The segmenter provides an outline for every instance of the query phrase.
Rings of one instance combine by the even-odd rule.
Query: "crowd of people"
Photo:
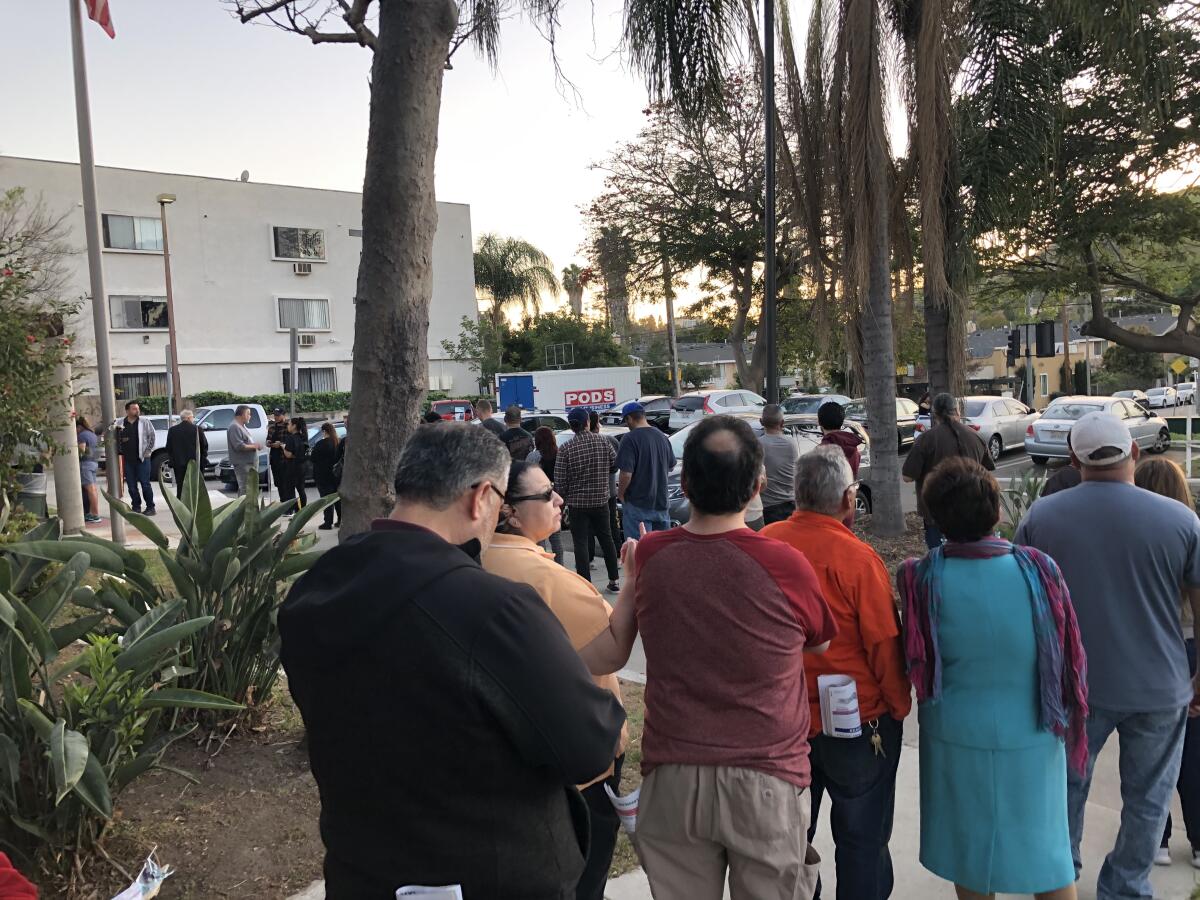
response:
[[[710,415],[692,429],[683,447],[681,486],[692,507],[688,523],[671,529],[666,486],[676,454],[637,403],[622,409],[629,432],[616,446],[584,409],[571,411],[565,444],[548,429],[523,430],[520,410],[480,409],[478,423],[436,422],[417,429],[402,453],[392,515],[327,552],[290,592],[279,613],[283,665],[307,729],[312,769],[321,791],[328,898],[392,897],[402,884],[459,884],[465,898],[602,898],[619,826],[615,809],[629,737],[618,679],[639,635],[645,655],[645,716],[634,844],[656,900],[771,898],[821,897],[821,859],[811,844],[822,810],[830,819],[838,900],[887,898],[895,886],[890,846],[904,724],[916,699],[920,721],[920,863],[968,899],[1004,893],[1072,900],[1081,874],[1084,814],[1096,758],[1114,733],[1120,746],[1121,820],[1117,840],[1095,876],[1098,898],[1152,898],[1149,871],[1169,859],[1170,797],[1178,789],[1194,865],[1200,869],[1200,739],[1196,735],[1194,623],[1200,615],[1200,524],[1182,470],[1167,459],[1142,460],[1125,424],[1105,412],[1083,416],[1070,431],[1071,473],[1032,506],[1010,541],[1000,538],[1001,493],[983,440],[959,421],[958,402],[944,393],[930,400],[933,425],[905,460],[903,476],[916,484],[928,553],[901,565],[893,583],[882,558],[853,532],[861,448],[835,402],[819,408],[822,445],[804,455],[783,433],[783,411],[768,405],[757,436],[744,418]],[[340,448],[335,430],[313,460],[321,493]],[[288,435],[307,432],[279,415],[271,446],[289,466]],[[836,720],[827,686],[848,683],[856,706]],[[592,556],[602,558],[613,603],[590,580]],[[563,565],[564,507],[569,515],[575,571]],[[619,545],[610,510],[619,499],[624,514]],[[388,685],[388,704],[366,685]]]

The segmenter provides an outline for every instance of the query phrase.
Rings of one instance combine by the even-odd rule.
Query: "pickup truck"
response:
[[[208,467],[205,474],[215,474],[217,466],[227,458],[227,428],[232,423],[238,404],[226,404],[195,408],[195,423],[205,434],[208,444]],[[173,473],[168,463],[166,444],[168,428],[179,421],[177,416],[171,416],[169,423],[167,415],[147,415],[155,429],[156,443],[151,459],[151,479],[156,482],[161,478],[168,483],[173,482]],[[251,416],[247,426],[255,442],[265,445],[268,427],[268,415],[262,406],[254,404],[250,406]],[[115,424],[120,425],[121,419]]]

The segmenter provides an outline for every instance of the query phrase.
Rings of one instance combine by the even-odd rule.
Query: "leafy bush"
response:
[[[186,639],[212,624],[212,617],[184,618],[184,602],[177,600],[157,606],[138,617],[127,617],[107,635],[100,633],[111,619],[100,596],[83,583],[90,568],[106,573],[125,598],[142,589],[128,578],[146,567],[140,556],[96,538],[61,540],[61,523],[55,518],[4,547],[0,557],[0,802],[0,844],[16,851],[33,870],[58,878],[77,878],[112,814],[114,796],[139,775],[159,765],[166,748],[190,730],[166,730],[163,711],[187,707],[234,710],[237,705],[216,696],[169,686],[186,668]],[[56,625],[68,603],[99,610]]]
[[[268,697],[279,672],[279,642],[276,615],[290,579],[307,570],[320,554],[308,551],[316,542],[315,534],[301,534],[306,523],[339,498],[335,493],[308,504],[281,531],[279,519],[293,508],[295,500],[260,508],[257,475],[252,470],[246,495],[214,512],[195,463],[188,467],[182,499],[176,499],[173,488],[159,484],[181,535],[180,546],[172,551],[154,520],[132,511],[128,505],[106,494],[113,510],[157,545],[160,558],[189,617],[204,617],[213,624],[188,636],[192,669],[178,673],[181,687],[210,692],[248,706]],[[143,615],[170,601],[158,588],[133,596],[104,598],[126,615]],[[119,599],[125,599],[128,609],[121,610]]]

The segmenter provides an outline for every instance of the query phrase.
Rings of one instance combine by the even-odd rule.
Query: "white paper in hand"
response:
[[[438,886],[439,887],[411,885],[398,888],[395,895],[398,900],[405,898],[420,898],[420,900],[464,900],[460,885]]]
[[[825,735],[836,738],[849,739],[861,736],[862,730],[856,685],[851,677],[844,675],[819,675],[818,685],[822,722],[822,730]]]
[[[640,791],[640,786],[628,795],[618,797],[608,784],[605,784],[605,791],[616,811],[622,828],[627,834],[632,835],[636,832],[636,828]]]

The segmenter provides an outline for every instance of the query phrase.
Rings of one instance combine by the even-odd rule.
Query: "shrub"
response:
[[[339,498],[335,493],[308,504],[281,531],[279,519],[293,508],[295,500],[260,508],[256,472],[251,472],[247,494],[214,512],[195,463],[188,467],[182,499],[176,499],[173,488],[159,484],[182,538],[179,547],[172,550],[153,520],[132,511],[128,505],[106,494],[114,513],[119,514],[157,545],[160,558],[189,617],[206,617],[212,624],[188,636],[192,668],[179,674],[180,686],[210,692],[249,707],[269,696],[279,672],[279,644],[276,615],[290,579],[310,568],[320,552],[305,552],[317,542],[314,534],[301,534],[304,525]],[[156,586],[150,591],[126,599],[131,608],[125,615],[143,615],[171,601]],[[105,600],[118,604],[111,595]]]
[[[14,850],[34,870],[56,878],[77,879],[112,814],[112,797],[139,775],[159,765],[166,748],[190,730],[166,730],[163,711],[191,706],[232,710],[238,706],[219,697],[169,686],[186,667],[186,638],[211,625],[211,617],[185,618],[183,601],[166,603],[116,625],[110,634],[100,634],[111,618],[94,591],[83,583],[89,568],[108,573],[126,597],[141,589],[127,578],[146,564],[137,555],[96,538],[61,540],[61,523],[55,518],[4,547],[0,557],[0,745],[0,843]],[[55,626],[68,603],[100,610]]]
[[[1047,479],[1045,472],[1031,470],[1024,473],[1018,478],[1014,477],[1009,480],[1009,486],[1001,491],[1000,496],[1002,511],[1007,521],[1000,524],[999,533],[1009,541],[1013,538],[1020,523],[1032,505],[1040,496]]]

